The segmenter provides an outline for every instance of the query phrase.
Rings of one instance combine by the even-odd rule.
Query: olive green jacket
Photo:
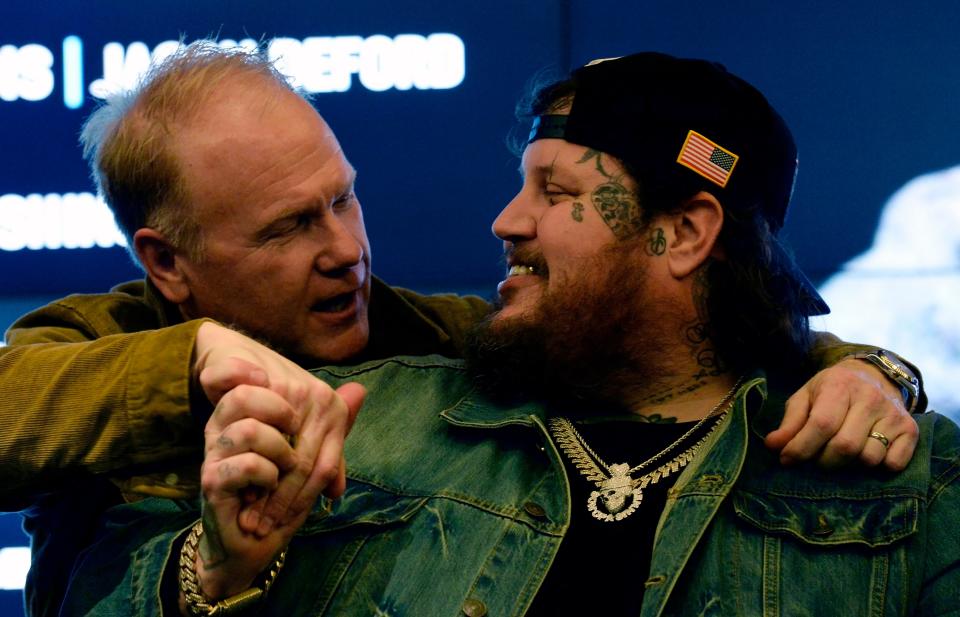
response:
[[[176,306],[166,301],[152,284],[136,281],[122,284],[105,294],[75,294],[22,316],[5,334],[8,347],[0,348],[0,445],[0,510],[15,511],[28,507],[40,495],[92,474],[111,472],[119,474],[114,480],[126,494],[184,497],[196,494],[197,462],[202,451],[202,413],[191,413],[191,395],[194,409],[207,405],[191,388],[191,368],[196,333],[203,320],[184,321]],[[402,354],[460,356],[467,329],[491,308],[480,297],[445,294],[427,296],[389,286],[374,277],[370,305],[370,344],[355,363]],[[158,463],[183,460],[183,469],[152,473]]]

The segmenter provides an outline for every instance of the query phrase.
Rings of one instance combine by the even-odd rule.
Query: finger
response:
[[[822,450],[829,439],[839,431],[849,408],[849,401],[844,390],[819,387],[816,398],[812,400],[809,415],[802,427],[793,438],[789,440],[781,452],[781,461],[792,462],[811,460]]]
[[[336,499],[343,495],[346,489],[346,463],[345,459],[342,455],[339,465],[339,472],[334,480],[323,490],[323,494],[330,499]]]
[[[866,440],[862,450],[859,455],[859,459],[862,464],[867,467],[874,467],[878,465],[883,461],[887,454],[888,449],[880,440],[869,436]]]
[[[275,519],[282,524],[286,524],[300,516],[301,513],[312,509],[321,492],[331,498],[336,498],[343,494],[345,487],[345,460],[343,454],[343,444],[345,437],[345,431],[332,431],[327,434],[319,453],[317,461],[306,481],[299,492],[290,503],[286,510],[280,513]],[[263,526],[257,532],[263,533]]]
[[[286,437],[275,428],[258,420],[251,418],[243,418],[229,425],[214,439],[212,435],[207,440],[206,452],[208,457],[214,460],[221,460],[245,452],[253,452],[266,458],[278,466],[281,471],[287,471],[295,466],[297,459],[293,449]]]
[[[343,456],[343,443],[347,433],[352,426],[365,398],[366,389],[358,383],[343,384],[336,392],[328,390],[329,398],[325,401],[318,401],[319,407],[312,417],[316,423],[304,427],[304,433],[298,436],[296,451],[303,462],[281,479],[278,488],[267,503],[258,533],[268,533],[270,526],[277,523],[286,524],[304,511],[312,508],[321,491],[334,484],[336,495],[341,495],[346,485]]]
[[[364,390],[352,388],[347,391],[353,411],[351,412],[348,405],[338,397],[329,407],[323,416],[321,424],[322,441],[316,451],[315,459],[310,466],[308,473],[302,477],[294,477],[294,472],[281,480],[280,486],[269,502],[258,533],[265,533],[269,523],[278,521],[282,524],[286,524],[300,515],[303,511],[312,509],[319,495],[333,484],[335,496],[341,495],[346,484],[344,467],[343,446],[349,428],[348,423],[351,417],[355,417],[363,398]]]
[[[301,427],[302,415],[281,396],[267,388],[243,384],[236,387],[223,396],[208,421],[207,430],[219,433],[227,426],[245,418],[252,418],[271,426],[286,434],[296,434]]]
[[[912,457],[919,439],[919,428],[914,417],[907,415],[895,420],[895,426],[888,429],[893,435],[888,435],[890,443],[883,461],[884,466],[894,471],[903,470],[908,464]]]
[[[202,476],[201,480],[204,496],[209,500],[213,500],[219,496],[237,496],[240,490],[251,486],[263,488],[269,491],[275,489],[278,483],[279,469],[272,462],[257,454],[250,452],[245,452],[211,464],[205,463],[202,469]]]
[[[781,450],[792,439],[798,434],[809,416],[810,403],[809,386],[809,382],[787,400],[784,416],[778,428],[767,435],[765,439],[766,446],[773,450]]]
[[[339,387],[336,391],[338,395],[342,398],[347,407],[349,415],[349,419],[347,427],[347,432],[351,429],[360,410],[364,402],[367,392],[365,387],[360,384],[354,382],[350,382]]]
[[[857,458],[866,466],[875,466],[883,460],[888,452],[881,441],[870,437],[872,431],[880,431],[889,437],[895,436],[893,431],[899,417],[906,415],[899,400],[886,396],[876,383],[860,381],[860,387],[850,387],[851,405],[842,421],[842,425],[835,435],[830,438],[818,462],[822,466],[829,468],[845,464]]]
[[[876,421],[877,416],[875,407],[864,403],[862,397],[855,401],[845,414],[837,414],[841,425],[833,435],[829,437],[817,460],[818,465],[825,468],[835,468],[849,463],[858,457],[865,456],[865,462],[869,461],[875,464],[882,460],[884,453],[877,451],[873,444],[869,444],[869,435]]]
[[[866,428],[867,438],[863,449],[859,454],[859,458],[862,464],[869,467],[877,466],[884,461],[888,454],[889,448],[904,430],[898,427],[899,421],[896,416],[888,416],[883,418]],[[886,445],[879,437],[881,436],[887,439]]]
[[[244,495],[254,497],[250,502],[245,500],[245,504],[241,509],[237,517],[237,526],[245,533],[256,534],[262,515],[263,510],[270,494],[261,489],[254,492],[249,487],[244,490]]]
[[[199,376],[199,382],[207,398],[215,405],[227,392],[240,385],[250,385],[264,387],[269,387],[270,382],[267,373],[257,364],[241,358],[232,357],[206,367],[201,372]]]

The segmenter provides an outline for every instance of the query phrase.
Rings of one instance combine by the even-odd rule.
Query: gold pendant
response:
[[[616,464],[609,467],[610,474],[609,478],[597,484],[600,490],[591,492],[587,504],[588,511],[597,519],[606,522],[612,522],[621,520],[627,517],[637,510],[642,500],[642,493],[640,488],[634,486],[634,480],[629,476],[630,468],[628,464]],[[602,511],[598,504],[598,499],[602,504]]]

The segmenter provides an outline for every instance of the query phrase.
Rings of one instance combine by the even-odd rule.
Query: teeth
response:
[[[314,309],[321,312],[338,312],[346,309],[353,299],[352,294],[344,294],[322,302],[315,306]]]
[[[510,267],[507,273],[508,277],[518,276],[527,274],[531,275],[535,273],[535,269],[531,266],[519,265],[515,265]]]

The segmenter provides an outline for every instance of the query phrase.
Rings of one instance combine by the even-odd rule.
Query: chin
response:
[[[366,348],[369,338],[369,328],[366,323],[353,325],[349,330],[334,332],[326,331],[312,333],[299,341],[292,348],[291,358],[305,366],[318,366],[343,362],[358,355]],[[303,345],[303,341],[308,338],[315,344]]]
[[[514,305],[504,306],[491,315],[489,322],[491,327],[495,329],[514,326],[520,324],[534,322],[535,307],[529,307],[513,304]]]

